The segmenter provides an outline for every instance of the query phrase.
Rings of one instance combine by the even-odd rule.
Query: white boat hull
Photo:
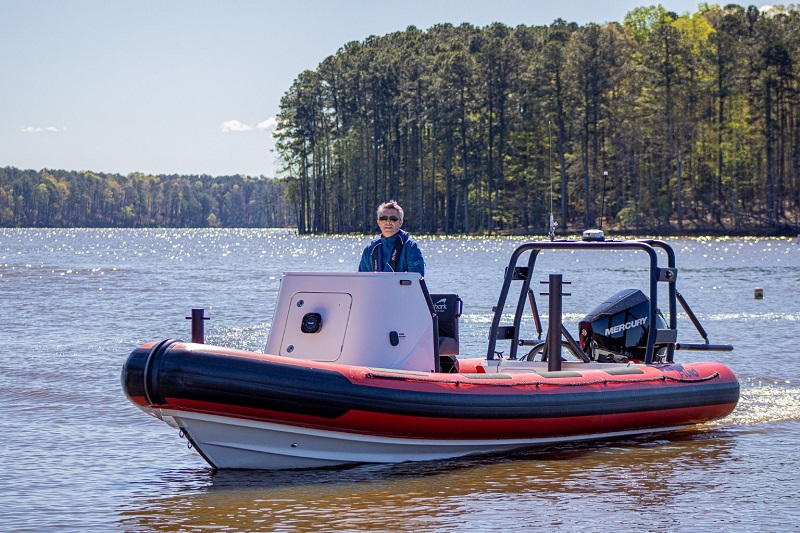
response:
[[[645,429],[550,438],[469,440],[445,439],[438,440],[384,437],[344,432],[329,431],[200,413],[162,410],[159,417],[171,425],[183,428],[193,445],[210,464],[219,469],[264,469],[268,470],[330,467],[356,463],[396,463],[408,461],[425,461],[505,451],[528,447],[593,440],[603,440],[649,433],[653,433],[653,429]],[[690,426],[659,427],[659,432],[680,430]]]

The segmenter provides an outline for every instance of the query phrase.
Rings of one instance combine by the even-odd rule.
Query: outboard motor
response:
[[[644,360],[647,344],[648,332],[653,325],[648,323],[650,304],[650,299],[637,289],[624,289],[605,300],[579,322],[580,346],[592,359],[601,362],[627,362],[631,360]],[[663,329],[668,326],[659,310],[656,315],[656,329]],[[665,351],[665,346],[655,346],[655,355]]]

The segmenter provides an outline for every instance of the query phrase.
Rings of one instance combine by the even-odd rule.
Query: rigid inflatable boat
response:
[[[202,309],[193,322],[193,343],[169,339],[140,346],[131,353],[122,370],[122,388],[135,406],[176,428],[212,467],[223,469],[279,469],[327,467],[351,463],[384,463],[430,460],[522,448],[678,430],[725,417],[737,406],[740,385],[730,368],[715,362],[675,363],[675,350],[731,351],[732,346],[710,344],[704,330],[676,288],[678,273],[672,248],[662,241],[549,241],[522,243],[512,254],[493,315],[485,356],[466,358],[459,355],[458,324],[462,303],[457,294],[431,294],[417,273],[285,273],[282,278],[273,320],[264,353],[207,345],[202,343]],[[537,256],[544,250],[641,252],[649,263],[648,289],[623,289],[607,299],[579,321],[577,341],[562,322],[562,280],[559,274],[549,274],[547,328],[545,333],[531,285]],[[704,341],[690,344],[678,342],[677,319],[679,302]],[[665,313],[658,306],[658,287],[664,287]],[[533,317],[534,329],[528,339],[522,332]],[[391,302],[394,313],[376,313]]]

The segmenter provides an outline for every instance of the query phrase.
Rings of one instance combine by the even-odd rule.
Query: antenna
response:
[[[600,226],[601,231],[604,217],[604,207],[606,191],[606,181],[608,177],[608,171],[603,171],[603,185],[602,198],[601,209]]]
[[[554,219],[553,210],[553,179],[552,156],[551,127],[551,121],[548,119],[548,139],[549,157],[550,189],[550,204],[549,227],[549,235],[550,241],[555,241],[555,229],[558,224]]]

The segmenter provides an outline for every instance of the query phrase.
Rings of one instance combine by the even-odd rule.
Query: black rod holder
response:
[[[562,274],[549,274],[549,306],[548,329],[546,339],[546,344],[548,367],[548,371],[561,371],[561,341],[562,319]]]
[[[706,344],[684,343],[676,343],[675,348],[677,350],[711,351],[733,351],[734,348],[733,345],[727,344]]]
[[[210,318],[204,316],[204,308],[193,308],[191,311],[191,316],[185,318],[191,320],[191,327],[192,343],[204,344],[204,321]]]
[[[682,295],[681,293],[676,291],[676,295],[677,299],[692,322],[696,329],[708,345],[709,340],[706,332],[702,326],[694,313],[689,306],[688,303]]]

